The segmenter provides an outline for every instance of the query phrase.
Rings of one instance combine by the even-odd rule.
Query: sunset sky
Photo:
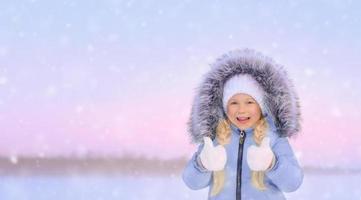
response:
[[[361,121],[361,63],[360,59],[361,45],[361,3],[354,1],[182,1],[177,2],[163,1],[67,1],[19,0],[21,1],[0,1],[0,155],[9,157],[23,155],[44,157],[51,156],[73,156],[96,155],[119,156],[128,155],[167,159],[191,156],[197,146],[190,145],[186,127],[195,90],[212,62],[219,56],[232,49],[249,47],[264,53],[285,67],[294,83],[300,97],[302,112],[302,131],[291,142],[302,165],[322,166],[361,167],[361,129],[358,125]]]

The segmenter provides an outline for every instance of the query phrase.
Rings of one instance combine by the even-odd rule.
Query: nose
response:
[[[240,114],[242,114],[246,113],[246,109],[244,107],[240,106],[238,110],[239,115]]]
[[[244,112],[246,110],[246,106],[242,104],[238,106],[238,111],[240,111]]]

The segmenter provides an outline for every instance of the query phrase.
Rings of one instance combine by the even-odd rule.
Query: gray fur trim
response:
[[[300,123],[301,117],[299,99],[292,83],[283,67],[275,62],[270,58],[250,49],[244,49],[242,50],[235,50],[225,54],[218,59],[211,66],[211,70],[205,75],[203,80],[197,90],[192,107],[190,119],[187,124],[189,133],[193,142],[197,143],[201,142],[204,136],[208,136],[214,139],[216,127],[219,120],[226,117],[222,107],[223,86],[226,80],[237,74],[249,74],[259,83],[265,92],[264,99],[265,106],[269,115],[270,113],[280,137],[289,137],[295,134],[301,130]]]

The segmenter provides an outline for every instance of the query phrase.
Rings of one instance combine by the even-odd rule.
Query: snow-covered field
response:
[[[3,200],[104,200],[161,200],[206,199],[207,189],[193,191],[187,188],[183,183],[180,177],[176,175],[172,176],[145,176],[137,177],[120,175],[118,176],[75,175],[73,176],[51,176],[5,177],[0,177],[0,199]],[[287,195],[289,200],[331,199],[338,200],[342,199],[353,200],[361,200],[361,174],[324,175],[316,174],[305,174],[304,182],[302,186],[298,191]]]

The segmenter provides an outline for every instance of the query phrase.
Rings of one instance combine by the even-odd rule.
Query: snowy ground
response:
[[[206,199],[207,189],[195,191],[188,189],[183,183],[179,176],[149,176],[136,178],[131,176],[102,176],[90,175],[84,176],[76,175],[74,176],[61,176],[7,177],[0,177],[0,199],[3,200],[101,200],[136,200],[140,199],[155,200],[161,200]],[[289,200],[298,200],[315,199],[319,200],[326,199],[332,199],[337,200],[341,199],[354,200],[361,200],[361,174],[357,174],[349,175],[345,174],[339,175],[327,175],[305,174],[304,182],[301,188],[296,192],[287,194]]]

